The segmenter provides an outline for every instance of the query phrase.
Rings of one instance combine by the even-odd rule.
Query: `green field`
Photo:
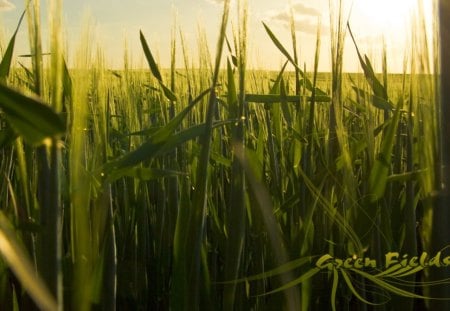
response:
[[[343,39],[352,40],[349,28],[337,19],[331,30],[333,65],[330,73],[307,72],[298,66],[297,51],[280,43],[269,25],[264,25],[268,38],[286,58],[286,66],[276,72],[247,70],[247,11],[242,8],[235,34],[227,32],[229,1],[225,1],[222,24],[218,32],[218,53],[213,60],[200,52],[201,68],[175,63],[175,53],[181,53],[187,65],[190,61],[178,36],[172,38],[172,68],[160,69],[144,34],[140,33],[142,52],[149,66],[144,70],[106,68],[102,51],[95,51],[87,39],[82,42],[69,69],[66,64],[57,5],[50,34],[50,56],[42,52],[38,6],[30,6],[25,14],[31,39],[30,66],[21,65],[24,60],[14,56],[15,35],[1,45],[0,78],[0,254],[0,310],[285,310],[425,310],[441,303],[438,288],[448,285],[448,237],[440,238],[433,228],[441,186],[438,76],[431,70],[425,38],[419,36],[410,58],[405,64],[405,74],[391,74],[385,65],[381,73],[374,74],[370,60],[359,50],[361,73],[342,73]],[[321,54],[318,36],[316,58]]]

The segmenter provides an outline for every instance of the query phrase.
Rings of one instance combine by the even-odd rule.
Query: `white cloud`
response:
[[[318,23],[319,19],[323,14],[320,10],[314,7],[308,5],[302,2],[297,2],[292,4],[292,11],[294,19],[295,27],[296,31],[302,32],[306,34],[311,34],[315,35],[317,32]],[[291,11],[290,7],[284,7],[286,8],[276,11],[271,11],[267,13],[268,20],[282,25],[288,28],[290,27]],[[322,23],[321,30],[322,34],[325,34],[329,32],[329,27]]]
[[[208,2],[219,5],[223,4],[224,0],[207,0],[207,2]]]
[[[223,6],[224,0],[206,0],[206,2],[214,4],[219,6]],[[230,5],[234,5],[235,1],[233,0],[231,0],[230,3]]]
[[[292,8],[294,12],[294,14],[304,15],[315,16],[320,16],[322,13],[317,9],[316,8],[305,5],[304,3],[299,2],[292,5]]]
[[[15,9],[15,5],[11,3],[7,0],[0,0],[0,11],[11,11],[9,10]]]

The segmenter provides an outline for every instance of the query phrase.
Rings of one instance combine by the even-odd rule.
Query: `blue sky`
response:
[[[68,51],[75,51],[86,20],[85,16],[90,16],[95,42],[103,47],[109,66],[121,67],[126,42],[136,67],[142,64],[143,57],[139,42],[139,30],[143,31],[153,51],[157,54],[161,67],[169,66],[170,36],[174,21],[174,12],[177,12],[177,23],[187,40],[192,57],[196,60],[198,29],[202,28],[206,35],[212,54],[216,43],[223,0],[66,0],[62,2]],[[301,62],[311,69],[313,65],[316,27],[320,16],[323,24],[320,69],[324,71],[329,70],[330,63],[329,50],[329,0],[310,1],[306,0],[248,0],[249,8],[249,58],[251,67],[277,69],[284,59],[270,41],[262,26],[261,21],[265,21],[285,45],[290,48],[290,35],[287,22],[290,1],[295,11],[299,50]],[[388,58],[391,70],[400,71],[406,48],[404,42],[410,41],[411,31],[405,27],[409,12],[416,0],[348,0],[353,3],[351,9],[350,22],[362,50],[376,59],[380,59],[382,44],[381,36],[385,37],[388,50]],[[24,6],[25,0],[0,0],[0,10],[10,2],[16,8],[0,12],[0,34],[3,39],[3,46],[12,33]],[[349,71],[360,71],[355,59],[354,49],[347,37],[345,69]],[[22,54],[28,53],[27,49],[26,24],[19,33],[17,53]],[[46,10],[46,0],[42,0],[43,24],[47,25]],[[236,25],[236,10],[232,10],[231,21]],[[350,3],[344,11],[350,13]],[[183,66],[180,54],[178,65]],[[69,59],[74,56],[69,53]],[[427,3],[432,0],[423,0]]]

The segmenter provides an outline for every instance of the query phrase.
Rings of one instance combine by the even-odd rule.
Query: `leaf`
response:
[[[381,98],[387,101],[388,99],[387,93],[386,89],[376,77],[372,66],[366,54],[363,59],[357,45],[350,27],[349,23],[346,24],[349,30],[350,35],[355,46],[356,50],[359,60],[364,72],[364,74],[375,95],[376,96]]]
[[[154,77],[158,80],[162,82],[162,77],[157,65],[150,50],[146,40],[141,30],[140,33],[140,39],[144,52],[145,56],[147,60],[151,71]]]
[[[313,88],[313,86],[311,82],[305,75],[301,68],[298,66],[293,58],[284,47],[276,37],[274,34],[267,25],[263,22],[263,25],[265,29],[272,41],[279,50],[299,72],[302,77],[303,77],[306,88],[311,91]]]
[[[264,159],[261,159],[259,155],[262,152],[257,152],[262,150],[261,149],[260,147],[259,150],[253,150],[249,148],[246,148],[245,151],[246,158],[248,159],[249,166],[250,166],[254,174],[255,178],[258,182],[262,182],[263,178],[264,170]],[[258,139],[258,143],[261,143],[261,139]]]
[[[176,96],[171,89],[167,87],[163,82],[162,76],[158,67],[152,54],[145,38],[141,30],[140,32],[140,39],[144,52],[146,58],[153,76],[159,81],[159,83],[163,90],[165,97],[171,101],[177,101],[177,97]]]
[[[227,64],[227,87],[228,91],[227,96],[227,101],[229,109],[229,115],[233,118],[240,118],[239,114],[238,103],[237,95],[235,82],[232,67],[230,62],[228,59]]]
[[[280,292],[306,281],[321,271],[321,269],[316,267],[314,267],[306,272],[302,275],[296,279],[292,281],[287,283],[280,287],[268,292],[261,295],[260,296],[273,294],[279,292]]]
[[[0,82],[5,82],[9,74],[14,50],[16,36],[17,34],[25,13],[27,11],[24,11],[21,16],[19,20],[19,22],[15,31],[13,35],[10,40],[5,53],[1,62],[0,63]]]
[[[371,95],[367,92],[355,86],[352,86],[353,90],[360,96],[361,96],[366,99],[367,98],[372,98],[371,103],[377,108],[392,111],[394,107],[391,101],[385,99],[376,95]]]
[[[269,270],[259,274],[235,280],[231,280],[223,282],[216,282],[219,284],[225,284],[238,282],[242,282],[260,280],[265,279],[291,271],[296,269],[307,264],[310,264],[314,256],[309,256],[293,260],[271,270]]]
[[[152,139],[146,142],[133,151],[127,154],[121,158],[107,164],[104,169],[106,171],[111,171],[109,178],[114,180],[127,174],[121,174],[116,173],[121,171],[125,172],[124,168],[130,167],[138,164],[146,160],[149,160],[161,155],[165,154],[173,150],[177,147],[188,141],[196,138],[203,134],[206,128],[205,122],[204,124],[197,125],[181,131],[175,134],[171,134],[166,141],[155,143]],[[236,122],[235,120],[229,120],[227,121],[217,122],[213,124],[213,128]]]
[[[409,275],[416,274],[422,270],[424,269],[424,267],[419,265],[420,266],[414,267],[409,266],[403,267],[395,272],[395,273],[390,274],[389,277],[392,277],[401,278]]]
[[[72,81],[68,67],[65,59],[63,59],[63,97],[69,100],[72,97],[73,87]]]
[[[383,303],[374,303],[369,301],[364,298],[357,292],[352,283],[347,273],[344,269],[340,269],[340,271],[347,285],[355,297],[366,304],[371,305],[380,305]]]
[[[387,179],[388,182],[398,182],[402,183],[410,181],[414,181],[419,179],[422,173],[426,172],[426,170],[424,168],[423,170],[419,170],[408,172],[401,173],[397,174],[391,174]]]
[[[280,89],[281,107],[283,115],[289,127],[292,127],[293,121],[293,115],[292,117],[291,112],[289,109],[289,105],[288,107],[287,100],[286,88],[283,78],[281,81]]]
[[[184,118],[197,103],[206,95],[211,91],[208,89],[203,92],[195,99],[184,109],[164,126],[159,129],[152,135],[150,139],[157,143],[165,141],[181,123]]]
[[[4,85],[0,84],[0,108],[4,111],[7,120],[11,127],[29,143],[35,145],[42,144],[44,139],[61,135],[66,131],[64,121],[50,107],[39,100],[31,97],[26,96],[15,90]]]
[[[337,270],[338,269],[333,269],[333,281],[331,295],[331,300],[332,310],[334,311],[338,310],[336,308],[336,297],[338,285],[339,279],[339,274]]]
[[[122,78],[122,76],[118,71],[114,70],[109,70],[110,73],[116,77],[120,79]]]
[[[279,103],[283,101],[295,103],[299,103],[301,99],[300,96],[294,95],[284,95],[283,99],[280,94],[245,94],[246,102],[264,103],[266,104]],[[330,102],[331,98],[328,96],[316,96],[315,99],[316,102]],[[307,101],[311,101],[311,97],[307,97]]]
[[[0,213],[0,252],[10,268],[14,273],[21,284],[38,306],[43,310],[59,310],[59,309],[55,300],[42,280],[38,277],[36,275],[34,267],[26,252],[17,239],[13,228],[10,222],[1,210]]]
[[[370,200],[372,204],[383,196],[386,186],[388,180],[388,176],[390,167],[392,150],[395,143],[395,137],[397,130],[398,125],[400,118],[402,105],[402,101],[399,101],[392,121],[387,128],[386,133],[381,143],[381,150],[370,172],[369,181],[369,190],[371,194]]]
[[[388,100],[387,92],[385,88],[378,79],[375,75],[373,68],[367,55],[365,55],[365,60],[367,71],[366,78],[368,78],[369,84],[372,88],[374,92],[375,96]]]
[[[228,36],[225,36],[225,40],[227,45],[228,51],[230,53],[232,62],[235,67],[239,66],[238,65],[238,61],[236,56],[234,55],[233,54],[231,46],[229,41],[227,37]]]
[[[410,298],[423,299],[433,299],[433,298],[421,295],[416,294],[399,288],[379,278],[361,270],[356,269],[352,269],[350,270],[354,272],[361,275],[361,276],[377,285],[381,288],[391,292],[397,295]]]
[[[164,85],[162,81],[159,81],[159,83],[163,90],[163,92],[167,99],[169,99],[171,101],[177,101],[177,97],[176,96],[169,88]]]

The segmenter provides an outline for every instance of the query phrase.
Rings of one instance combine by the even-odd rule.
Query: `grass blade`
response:
[[[151,71],[153,75],[157,80],[162,81],[162,76],[160,72],[146,40],[141,30],[140,32],[140,39],[144,52],[145,56],[147,60]]]
[[[18,134],[24,137],[26,141],[34,145],[42,144],[43,140],[49,137],[53,137],[64,134],[66,128],[64,123],[58,115],[48,106],[37,99],[26,96],[15,90],[4,85],[0,84],[0,108],[2,108],[6,115],[9,123]]]
[[[167,124],[163,127],[157,130],[148,140],[135,150],[130,152],[121,158],[107,164],[106,166],[107,170],[114,168],[119,169],[136,165],[145,160],[151,159],[168,141],[176,129],[191,110],[201,99],[202,97],[206,95],[209,90],[207,90],[200,95],[187,107],[182,111]]]
[[[24,11],[21,16],[18,23],[17,27],[13,35],[10,40],[5,53],[4,53],[2,61],[0,63],[0,82],[5,82],[9,74],[12,61],[13,54],[15,43],[16,36],[20,27],[21,24],[26,11]]]
[[[206,119],[206,128],[204,133],[200,139],[201,150],[196,175],[196,190],[193,197],[192,205],[183,215],[183,219],[177,218],[174,253],[174,286],[172,289],[172,309],[179,310],[195,309],[199,307],[200,297],[200,288],[201,272],[202,268],[201,259],[207,203],[208,187],[209,180],[208,175],[208,171],[211,148],[212,127],[217,104],[217,100],[215,89],[218,81],[226,30],[228,22],[230,2],[229,0],[225,0],[220,30],[217,45],[215,66],[212,80],[210,96],[207,108]],[[208,267],[203,267],[204,271],[207,271]],[[201,298],[207,300],[208,297]]]
[[[371,203],[375,202],[383,196],[386,186],[388,179],[389,172],[390,168],[391,158],[392,151],[395,143],[395,138],[400,118],[403,102],[399,101],[392,121],[389,125],[386,130],[386,134],[383,138],[380,152],[370,172],[369,183],[369,189],[371,196]]]
[[[338,269],[333,269],[333,281],[331,295],[331,302],[332,310],[334,311],[338,310],[336,308],[336,297],[338,286],[339,278],[339,274],[337,270]]]
[[[355,40],[349,24],[346,25],[348,29],[351,37],[356,49],[357,55],[364,72],[366,78],[375,95],[376,96],[386,100],[388,99],[386,88],[381,83],[375,74],[372,66],[366,54],[363,59]]]
[[[304,80],[305,85],[308,90],[312,90],[313,86],[311,82],[306,76],[303,71],[294,60],[294,59],[284,47],[267,25],[263,22],[263,25],[265,29],[272,41],[275,45],[280,51],[289,61],[296,69],[300,74]]]
[[[166,97],[167,98],[172,101],[176,101],[177,99],[176,95],[174,94],[172,90],[169,89],[163,82],[162,76],[154,58],[151,52],[147,42],[141,30],[140,33],[140,39],[143,50],[151,71],[153,75],[159,82],[159,83],[163,90],[163,92]]]
[[[11,269],[20,281],[22,285],[41,309],[48,311],[53,311],[58,310],[58,305],[41,279],[37,277],[32,263],[18,241],[10,223],[2,211],[0,211],[0,251]]]

